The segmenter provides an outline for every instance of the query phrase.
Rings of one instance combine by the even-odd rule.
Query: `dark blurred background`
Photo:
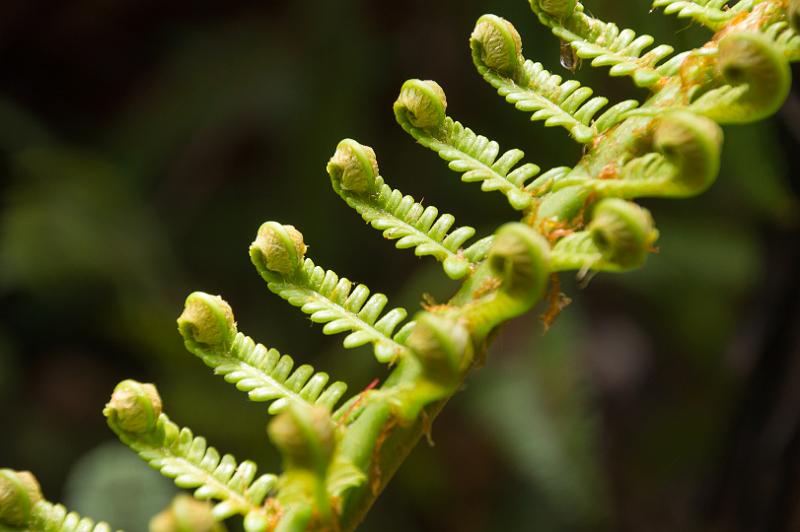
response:
[[[523,36],[525,55],[560,73],[558,41],[539,25],[523,0],[206,2],[6,0],[0,4],[0,342],[0,465],[35,471],[48,498],[132,531],[145,530],[148,517],[167,504],[174,488],[116,442],[100,413],[116,381],[129,377],[157,383],[172,419],[208,437],[212,445],[275,471],[279,463],[265,436],[266,410],[216,377],[184,350],[174,322],[188,293],[197,289],[221,294],[233,305],[241,331],[349,382],[351,393],[386,375],[367,349],[349,351],[268,291],[248,261],[247,248],[261,222],[271,219],[299,227],[316,262],[389,295],[393,303],[417,310],[422,292],[442,301],[455,289],[436,263],[393,248],[333,194],[324,168],[339,139],[350,136],[374,147],[387,181],[486,234],[515,216],[501,195],[481,193],[477,185],[461,184],[435,155],[417,146],[394,122],[391,105],[404,79],[437,79],[447,91],[450,115],[507,147],[519,147],[539,166],[573,165],[582,151],[563,130],[530,123],[481,80],[471,64],[467,39],[478,16],[488,11],[512,20]],[[433,425],[434,447],[421,443],[363,524],[364,531],[675,531],[800,530],[800,321],[798,175],[800,140],[800,94],[797,86],[779,115],[761,124],[727,128],[721,177],[711,190],[695,200],[645,200],[661,228],[660,252],[638,273],[597,275],[586,287],[564,275],[565,290],[573,300],[546,335],[535,312],[505,326],[487,362]],[[649,10],[645,2],[586,1],[592,13],[684,49],[705,42],[703,29]],[[645,95],[631,84],[585,64],[575,76],[614,101]]]

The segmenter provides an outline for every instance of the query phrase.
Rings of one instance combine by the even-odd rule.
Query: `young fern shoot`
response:
[[[625,271],[643,266],[659,235],[649,212],[631,200],[641,197],[684,198],[700,194],[713,184],[718,174],[723,135],[720,125],[753,122],[774,114],[787,96],[791,80],[789,61],[800,60],[800,0],[741,0],[730,6],[723,0],[655,0],[653,6],[694,21],[715,32],[707,43],[683,52],[589,15],[577,0],[529,0],[532,11],[575,56],[650,90],[645,101],[627,100],[607,108],[608,100],[574,80],[565,80],[523,57],[521,36],[510,22],[496,15],[480,16],[470,38],[471,57],[479,74],[505,99],[546,127],[559,126],[585,149],[576,164],[543,171],[518,149],[507,150],[448,116],[445,92],[435,81],[414,79],[404,82],[393,108],[397,123],[422,146],[437,153],[466,182],[480,183],[482,190],[502,193],[521,219],[503,224],[494,233],[468,244],[476,230],[455,225],[454,217],[391,188],[380,174],[374,150],[353,140],[341,140],[326,168],[333,190],[368,223],[398,247],[441,262],[446,277],[462,282],[450,300],[417,313],[412,320],[402,307],[385,311],[389,298],[317,265],[307,256],[302,234],[291,225],[264,222],[250,248],[250,258],[269,290],[300,309],[327,334],[345,333],[344,348],[371,345],[377,361],[391,365],[390,375],[380,384],[339,403],[348,387],[342,382],[329,383],[330,377],[254,341],[237,330],[231,307],[219,297],[199,292],[191,294],[177,323],[187,349],[256,402],[271,402],[268,435],[283,456],[283,473],[256,475],[256,464],[220,454],[188,429],[179,427],[161,412],[161,401],[153,385],[127,380],[117,386],[104,412],[113,431],[149,464],[215,506],[196,509],[212,523],[240,514],[247,532],[353,531],[407,455],[429,429],[432,421],[476,366],[484,363],[493,332],[509,320],[530,310],[545,294],[550,280],[559,272]],[[32,474],[0,469],[0,524],[8,530],[105,531],[110,529],[45,501]],[[183,531],[174,512],[186,501],[178,500],[152,523],[154,532]]]

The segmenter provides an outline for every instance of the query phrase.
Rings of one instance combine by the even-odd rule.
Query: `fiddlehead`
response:
[[[554,184],[554,189],[566,197],[557,203],[555,194],[547,200],[555,204],[552,210],[556,212],[574,212],[582,205],[581,201],[592,192],[603,197],[635,198],[648,196],[661,197],[689,197],[700,193],[707,189],[717,177],[722,139],[722,131],[714,121],[688,111],[675,110],[666,112],[652,123],[653,130],[650,143],[653,152],[630,160],[621,168],[619,179],[588,178],[581,174],[567,176]],[[541,215],[546,205],[544,201],[539,211]],[[560,204],[570,202],[567,208]]]
[[[558,240],[551,252],[551,263],[553,271],[578,270],[580,277],[590,270],[620,272],[640,267],[653,247],[658,237],[658,231],[654,228],[652,218],[648,211],[633,203],[615,198],[605,198],[594,206],[591,222],[586,230],[573,232]]]
[[[704,95],[691,105],[692,109],[721,123],[744,123],[762,119],[774,113],[787,97],[791,82],[791,76],[787,61],[771,41],[763,35],[753,32],[733,32],[726,35],[719,41],[716,68],[717,77],[721,82],[739,90],[734,92],[728,91],[729,97],[722,97],[718,92]]]
[[[0,470],[0,524],[17,527],[24,527],[31,518],[33,508],[42,498],[41,490],[37,481],[33,474],[27,471],[16,471],[4,468]]]
[[[508,20],[492,15],[485,15],[479,18],[471,36],[470,41],[476,65],[480,64],[502,76],[514,78],[517,71],[523,63],[521,38],[515,27]]]
[[[403,343],[413,327],[413,322],[407,323],[395,333],[395,329],[407,317],[407,311],[399,306],[381,316],[388,301],[385,295],[377,293],[370,296],[370,289],[361,283],[355,287],[347,278],[341,278],[335,273],[315,265],[311,259],[299,257],[294,271],[287,275],[269,268],[269,254],[277,253],[281,256],[290,256],[297,245],[295,241],[280,239],[283,249],[278,250],[265,244],[264,233],[272,233],[275,227],[281,227],[275,222],[266,222],[259,230],[258,236],[250,248],[251,260],[262,277],[267,281],[269,290],[278,295],[310,316],[311,321],[324,324],[323,333],[330,335],[349,331],[342,344],[347,348],[355,348],[369,343],[373,344],[375,355],[379,362],[392,362],[408,353]]]
[[[295,368],[292,358],[255,342],[249,337],[237,331],[232,312],[229,305],[219,297],[195,291],[187,299],[184,311],[178,319],[179,329],[184,338],[186,348],[201,359],[219,375],[242,391],[247,392],[250,399],[257,402],[270,401],[269,413],[274,414],[280,412],[292,402],[300,402],[332,409],[343,395],[348,387],[341,380],[328,385],[329,377],[325,372],[315,372],[312,366],[305,364]],[[198,341],[198,338],[210,336],[209,329],[218,331],[214,336],[225,338],[225,342],[213,344]],[[224,317],[224,328],[219,325],[218,317]]]
[[[531,8],[576,55],[610,67],[611,76],[628,76],[654,93],[643,105],[629,99],[603,111],[608,102],[574,80],[566,80],[523,58],[520,35],[508,21],[491,15],[480,17],[469,42],[478,71],[510,102],[547,126],[562,125],[585,149],[575,168],[559,167],[540,175],[536,164],[519,164],[524,154],[515,148],[500,155],[499,145],[446,116],[446,95],[435,81],[406,81],[394,106],[397,122],[422,145],[438,153],[467,182],[480,182],[483,190],[500,190],[523,215],[523,223],[504,224],[494,235],[462,248],[475,232],[470,226],[452,229],[455,219],[384,184],[373,149],[348,139],[340,143],[327,168],[334,190],[395,245],[441,260],[448,277],[465,280],[450,302],[425,305],[426,310],[400,328],[408,313],[400,307],[383,314],[386,297],[319,267],[307,258],[302,235],[294,227],[271,222],[262,225],[250,251],[253,263],[273,291],[323,325],[325,334],[347,332],[345,347],[373,344],[378,361],[398,362],[382,386],[367,389],[330,414],[346,388],[341,381],[328,386],[328,376],[259,344],[238,331],[232,310],[221,298],[198,292],[191,294],[177,323],[187,348],[256,401],[273,401],[269,412],[278,414],[267,431],[284,458],[285,474],[256,476],[255,464],[220,455],[203,440],[168,420],[155,387],[128,380],[119,385],[105,411],[110,425],[120,438],[180,486],[196,489],[195,497],[220,500],[213,509],[203,506],[206,524],[179,522],[178,502],[152,526],[159,532],[168,532],[185,527],[216,529],[213,521],[237,513],[245,515],[245,529],[291,531],[352,529],[446,401],[456,392],[474,364],[482,361],[493,330],[538,302],[552,273],[569,269],[621,271],[641,266],[658,236],[649,212],[624,199],[642,196],[693,196],[709,187],[717,175],[722,134],[715,122],[750,122],[775,112],[785,97],[789,81],[787,61],[800,58],[798,0],[741,0],[728,9],[723,0],[654,0],[664,11],[695,20],[718,32],[706,46],[665,59],[673,52],[669,46],[653,46],[653,38],[590,17],[577,0],[531,0]],[[25,529],[103,531],[108,529],[42,500],[32,476],[1,470],[0,475],[0,522]]]
[[[377,161],[373,150],[350,139],[341,141],[327,167],[334,190],[374,228],[383,232],[384,238],[397,241],[395,245],[399,249],[412,248],[417,256],[432,256],[442,263],[444,271],[450,278],[459,279],[467,275],[474,263],[482,258],[474,253],[479,249],[472,246],[462,251],[461,246],[475,234],[473,227],[464,226],[451,231],[455,218],[449,214],[439,215],[439,210],[433,206],[424,207],[413,198],[389,187],[378,173]],[[356,190],[344,181],[359,183]]]
[[[500,323],[525,312],[539,299],[545,288],[550,271],[549,258],[549,246],[544,238],[536,231],[521,223],[508,223],[498,229],[482,273],[471,280],[453,300],[457,303],[463,303],[461,314],[467,322],[474,337],[482,338]]]
[[[90,519],[68,511],[64,506],[44,500],[38,481],[30,472],[7,469],[0,469],[0,529],[5,530],[54,532],[111,532],[109,525],[103,522],[97,523]]]
[[[591,223],[588,228],[590,236],[606,262],[617,265],[621,269],[632,269],[642,265],[658,236],[658,232],[654,229],[652,217],[648,211],[633,203],[615,198],[608,198],[599,202],[594,209]]]
[[[592,97],[593,91],[574,80],[562,81],[561,76],[550,74],[541,64],[525,60],[519,51],[519,65],[513,69],[498,70],[485,62],[486,50],[491,44],[483,41],[492,33],[478,30],[487,26],[495,28],[511,26],[509,22],[493,15],[484,15],[478,21],[470,40],[474,64],[481,75],[509,102],[521,111],[532,112],[531,121],[545,120],[545,126],[561,126],[568,130],[573,138],[582,144],[590,143],[602,130],[592,123],[595,116],[608,102],[607,97]],[[606,129],[614,125],[622,118],[621,113],[634,108],[639,104],[631,99],[611,107],[596,120]]]
[[[212,512],[215,519],[222,520],[236,514],[245,515],[245,528],[248,532],[264,530],[269,517],[267,510],[261,506],[268,493],[275,487],[276,479],[275,475],[264,474],[256,478],[257,466],[251,461],[237,462],[234,457],[228,454],[220,456],[216,449],[207,445],[204,437],[195,437],[189,428],[180,428],[161,412],[161,400],[153,386],[126,379],[118,385],[104,411],[109,426],[125,444],[138,453],[142,459],[166,476],[174,479],[178,487],[195,489],[194,496],[199,499],[219,499]]]
[[[170,506],[150,520],[149,527],[149,532],[226,532],[225,526],[214,519],[212,512],[212,507],[209,503],[199,501],[186,494],[179,494],[173,500]]]
[[[443,90],[432,91],[425,88],[439,85],[431,81],[409,80],[404,83],[399,96],[394,105],[394,113],[399,124],[423,146],[436,152],[443,159],[449,162],[449,167],[462,174],[462,182],[480,182],[482,190],[489,191],[497,190],[504,194],[513,208],[523,210],[529,207],[533,200],[533,196],[526,186],[526,182],[538,174],[541,168],[531,163],[516,166],[525,154],[520,150],[516,149],[509,150],[498,157],[500,149],[497,143],[477,134],[460,123],[442,114],[441,120],[423,128],[416,125],[417,117],[427,109],[437,104],[427,100],[435,98],[445,103]]]

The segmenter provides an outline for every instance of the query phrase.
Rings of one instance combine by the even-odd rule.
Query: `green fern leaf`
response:
[[[507,151],[498,157],[500,150],[499,145],[446,116],[439,122],[427,128],[418,127],[420,111],[422,107],[434,105],[426,99],[438,96],[435,91],[425,90],[435,82],[430,81],[410,80],[404,84],[399,97],[394,106],[394,111],[397,122],[421,145],[438,153],[440,157],[448,162],[451,169],[463,174],[462,182],[480,182],[482,191],[498,191],[504,194],[513,208],[523,210],[531,205],[533,198],[525,189],[525,183],[539,173],[540,169],[537,165],[530,163],[516,166],[525,154],[521,150],[515,149]]]
[[[153,430],[142,434],[126,432],[110,422],[111,427],[123,442],[137,452],[139,456],[164,475],[173,479],[178,487],[195,490],[193,495],[200,500],[211,499],[219,500],[212,512],[215,519],[222,520],[239,513],[254,521],[256,516],[266,520],[267,512],[262,506],[266,496],[276,487],[277,477],[271,474],[262,474],[256,478],[257,466],[251,461],[237,462],[231,454],[221,456],[215,448],[207,445],[205,438],[195,437],[190,429],[179,427],[164,414],[160,414]]]
[[[655,8],[663,7],[666,14],[675,14],[680,18],[690,18],[714,31],[718,31],[721,27],[731,19],[735,13],[730,10],[723,9],[728,0],[655,0],[652,5]]]
[[[328,166],[328,170],[334,190],[374,228],[383,232],[384,239],[396,240],[396,247],[402,249],[413,248],[416,256],[432,256],[443,263],[444,272],[451,278],[458,279],[468,274],[476,256],[475,250],[461,250],[462,245],[476,233],[472,227],[464,226],[451,231],[456,219],[450,214],[440,214],[435,206],[424,207],[410,196],[388,186],[377,172],[371,173],[363,190],[355,190],[343,180],[344,159],[353,156],[346,153],[373,151],[347,138],[340,143],[334,156]]]
[[[341,278],[335,273],[315,265],[311,259],[306,258],[296,273],[290,276],[277,275],[265,267],[258,251],[251,247],[251,258],[258,271],[267,282],[269,290],[310,316],[312,322],[324,324],[323,333],[330,335],[349,331],[343,342],[344,347],[353,348],[372,343],[377,361],[385,363],[394,361],[408,353],[408,349],[403,343],[413,328],[413,322],[408,322],[395,333],[395,329],[408,316],[405,309],[397,307],[381,315],[388,301],[385,295],[378,293],[371,295],[368,287],[362,284],[355,286],[346,278]]]
[[[274,348],[269,349],[241,333],[237,333],[229,352],[224,355],[205,353],[199,348],[189,349],[202,359],[205,364],[214,369],[215,374],[221,375],[240,390],[248,393],[250,399],[257,402],[271,401],[268,413],[276,414],[283,410],[291,400],[324,406],[330,410],[334,407],[346,391],[347,386],[344,382],[338,381],[328,385],[329,377],[325,372],[315,372],[312,366],[305,364],[298,367],[292,371],[295,363],[289,355],[282,355]]]
[[[55,504],[45,501],[38,501],[31,512],[31,520],[30,531],[53,532],[111,532],[111,527],[105,522],[96,523],[91,519],[86,517],[82,517],[76,513],[68,511],[62,504]]]
[[[576,141],[586,144],[592,141],[601,130],[592,124],[592,119],[609,101],[604,97],[591,97],[592,90],[573,80],[562,81],[561,76],[549,73],[540,63],[534,63],[529,60],[525,61],[516,80],[501,75],[481,63],[480,56],[473,52],[473,58],[477,69],[487,82],[497,89],[498,94],[521,111],[532,112],[531,121],[545,121],[545,126],[560,126],[565,128]],[[597,119],[606,128],[616,124],[623,118],[622,112],[637,107],[639,103],[629,99],[610,108]]]
[[[336,382],[326,387],[329,379],[327,373],[317,372],[309,365],[303,365],[292,371],[295,362],[287,355],[282,355],[276,350],[267,348],[238,331],[231,308],[222,298],[201,292],[194,292],[187,297],[184,311],[178,319],[179,330],[184,338],[186,348],[201,359],[219,375],[242,391],[247,392],[252,401],[273,401],[269,408],[270,414],[277,414],[293,401],[303,402],[309,405],[321,405],[331,411],[348,387],[342,382]]]
[[[610,66],[610,76],[631,76],[637,86],[652,87],[661,79],[662,74],[656,69],[657,64],[673,53],[674,49],[668,45],[658,45],[646,51],[655,42],[651,35],[637,35],[633,30],[627,29],[620,30],[617,25],[605,22],[585,14],[583,5],[578,1],[572,13],[563,17],[556,17],[549,14],[539,6],[539,0],[530,0],[530,5],[542,23],[551,28],[552,33],[571,46],[579,58],[591,60],[591,66]]]

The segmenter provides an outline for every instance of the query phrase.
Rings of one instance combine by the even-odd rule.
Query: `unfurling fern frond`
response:
[[[638,102],[630,100],[619,103],[606,110],[596,121],[601,127],[592,123],[595,116],[608,102],[607,98],[598,96],[592,97],[593,91],[574,80],[562,81],[562,76],[551,74],[540,64],[523,59],[520,48],[516,56],[518,63],[513,69],[503,63],[499,65],[491,54],[498,51],[499,35],[511,31],[516,32],[508,21],[493,15],[485,15],[478,20],[470,41],[474,64],[481,75],[510,103],[520,110],[526,112],[532,112],[531,121],[545,120],[545,126],[560,126],[565,128],[576,141],[588,144],[600,133],[624,119],[624,113],[638,106]],[[514,39],[508,39],[505,45],[509,47],[518,42]]]
[[[111,532],[111,527],[106,523],[102,522],[96,523],[91,519],[87,517],[82,517],[78,514],[70,511],[60,504],[55,504],[45,501],[40,501],[34,507],[32,511],[32,517],[29,530],[33,531],[50,532]]]
[[[378,173],[377,161],[373,150],[350,139],[346,139],[340,142],[327,167],[334,190],[373,227],[383,232],[384,239],[397,240],[396,247],[401,249],[413,248],[417,256],[432,256],[443,263],[444,270],[451,279],[458,279],[465,276],[476,261],[483,257],[476,256],[478,242],[465,250],[461,249],[463,243],[474,235],[475,231],[472,227],[464,226],[451,231],[455,218],[449,214],[439,215],[438,209],[432,206],[424,207],[413,198],[389,187]]]
[[[728,0],[654,0],[653,5],[654,8],[663,7],[666,14],[675,14],[680,18],[690,18],[714,31],[718,31],[726,23],[737,13],[728,9],[723,9]]]
[[[111,532],[110,526],[105,522],[96,523],[91,519],[69,511],[64,506],[44,500],[39,484],[34,475],[27,471],[19,471],[3,468],[0,472],[0,530],[6,532]]]
[[[590,192],[602,197],[634,198],[639,197],[689,197],[700,193],[707,189],[717,177],[722,139],[722,130],[714,121],[684,110],[665,111],[655,122],[652,137],[652,152],[630,160],[619,171],[619,175],[612,179],[605,179],[601,176],[591,177],[576,171],[553,184],[553,189],[560,193],[575,190],[581,191],[584,197]]]
[[[190,429],[179,427],[161,412],[161,401],[154,386],[126,379],[118,385],[104,411],[108,424],[123,442],[139,454],[141,458],[164,475],[174,479],[176,485],[182,488],[194,489],[194,496],[200,500],[211,499],[219,500],[212,512],[215,519],[222,520],[237,514],[245,516],[245,528],[248,532],[264,530],[268,522],[268,511],[262,505],[269,492],[276,488],[277,476],[265,473],[256,477],[257,467],[251,460],[238,463],[230,453],[221,456],[215,448],[208,446],[205,439],[194,435]]]
[[[578,270],[582,274],[589,270],[602,271],[624,271],[639,267],[643,264],[658,237],[658,232],[654,227],[652,217],[648,211],[631,202],[615,198],[606,198],[598,203],[593,209],[592,220],[587,230],[575,232],[560,239],[553,247],[551,254],[551,266],[553,271]]]
[[[655,41],[651,35],[637,35],[633,30],[627,29],[620,30],[617,25],[605,22],[585,14],[583,5],[579,2],[574,2],[574,6],[557,15],[547,8],[548,0],[530,0],[531,7],[542,23],[551,28],[552,33],[571,46],[579,58],[592,60],[591,66],[610,66],[610,76],[630,76],[639,87],[653,87],[663,76],[655,67],[675,50],[669,45],[659,45],[646,51]]]
[[[284,226],[275,222],[265,222],[259,229],[257,238],[250,247],[251,260],[262,277],[267,281],[269,290],[308,314],[313,322],[324,324],[323,333],[330,335],[349,331],[343,342],[344,347],[353,348],[372,343],[377,360],[381,362],[393,362],[408,353],[408,348],[402,344],[413,327],[413,322],[408,322],[395,333],[395,329],[408,316],[405,309],[397,307],[381,315],[388,301],[385,295],[377,293],[370,296],[370,289],[362,284],[355,286],[346,278],[341,278],[335,273],[315,265],[313,261],[293,252],[300,247],[305,250],[301,234],[291,226]],[[276,257],[278,266],[285,269],[281,271],[275,269]],[[285,262],[286,256],[292,259]]]
[[[524,154],[520,149],[510,149],[498,157],[500,150],[498,143],[476,133],[445,115],[446,100],[440,86],[432,81],[409,80],[404,83],[399,96],[394,105],[394,111],[397,122],[423,146],[436,152],[443,159],[449,162],[449,168],[463,174],[462,182],[480,182],[483,191],[498,191],[504,194],[513,208],[522,211],[531,205],[533,197],[525,188],[526,182],[537,175],[541,168],[529,162],[517,167]],[[420,117],[425,115],[425,110],[441,106],[444,110],[435,116],[436,120],[421,121]]]
[[[187,298],[185,309],[178,319],[179,329],[184,338],[187,349],[200,358],[219,375],[242,391],[247,392],[250,399],[257,402],[270,401],[269,414],[277,414],[293,401],[322,406],[331,411],[347,389],[346,384],[340,381],[328,385],[329,377],[325,372],[316,372],[308,363],[294,369],[294,362],[290,356],[281,354],[275,349],[269,349],[237,331],[232,312],[228,304],[219,297],[196,291]],[[215,329],[225,334],[210,334]],[[215,336],[220,340],[215,342],[208,342]]]
[[[716,77],[720,86],[716,91],[699,97],[690,107],[693,111],[698,112],[723,124],[732,123],[745,123],[759,120],[776,112],[788,95],[791,84],[791,74],[788,63],[781,51],[770,39],[761,33],[747,31],[728,34],[720,39],[716,56]]]

